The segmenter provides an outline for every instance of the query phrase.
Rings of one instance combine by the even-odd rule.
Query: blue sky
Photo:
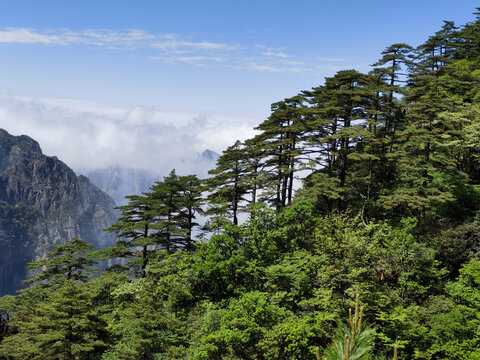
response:
[[[345,0],[289,1],[228,1],[98,1],[25,1],[0,1],[0,94],[3,98],[0,107],[0,125],[13,133],[25,133],[38,139],[46,152],[63,158],[74,167],[99,166],[122,159],[135,165],[142,136],[161,131],[164,138],[151,140],[152,147],[141,150],[158,153],[167,150],[182,155],[182,150],[193,154],[207,147],[219,152],[237,137],[249,137],[251,128],[268,116],[270,104],[322,83],[325,76],[330,76],[340,69],[356,68],[361,71],[369,71],[368,65],[376,61],[385,47],[398,41],[418,45],[440,28],[443,20],[453,20],[459,25],[472,20],[477,1],[418,0],[414,1]],[[128,154],[113,143],[119,133],[139,137],[138,143],[132,143]],[[203,123],[204,139],[184,133],[193,122]],[[75,155],[82,146],[92,148],[92,157]],[[78,138],[91,140],[65,142],[73,135]],[[177,137],[177,143],[170,143],[168,138]],[[180,146],[188,138],[191,146]],[[143,167],[153,160],[149,156]]]

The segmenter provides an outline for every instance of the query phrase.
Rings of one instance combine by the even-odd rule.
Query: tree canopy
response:
[[[30,264],[28,286],[17,295],[0,298],[0,359],[391,359],[480,359],[480,261],[480,18],[459,27],[447,20],[441,29],[416,48],[400,42],[386,47],[367,75],[352,69],[338,71],[319,85],[271,104],[271,115],[257,126],[254,138],[236,142],[222,153],[207,179],[171,172],[144,194],[128,196],[129,204],[119,207],[119,221],[106,230],[117,233],[118,239],[112,247],[96,251],[79,239],[57,246],[44,258]],[[95,259],[108,260],[110,266],[94,267]],[[199,214],[208,220],[202,229]],[[9,245],[14,237],[14,231],[7,238]]]

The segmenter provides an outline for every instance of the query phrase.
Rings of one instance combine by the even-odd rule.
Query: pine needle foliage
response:
[[[329,360],[364,360],[370,358],[373,347],[373,343],[375,335],[375,330],[363,322],[363,309],[360,305],[359,294],[357,291],[355,302],[355,311],[352,315],[352,309],[349,310],[349,316],[348,323],[344,323],[340,324],[335,333],[335,336],[330,346],[324,351],[324,359]]]

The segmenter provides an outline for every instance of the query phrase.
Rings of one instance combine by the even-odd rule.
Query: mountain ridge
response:
[[[24,268],[27,263],[44,257],[55,245],[63,243],[77,237],[101,247],[112,244],[115,236],[102,230],[114,223],[119,214],[113,209],[116,205],[114,201],[84,176],[77,176],[73,170],[55,156],[44,155],[38,142],[25,135],[15,136],[0,128],[0,214],[2,218],[0,225],[0,293],[10,293],[19,288],[21,280],[25,279],[26,275]]]
[[[167,176],[168,172],[162,173],[158,171],[154,171],[123,166],[118,164],[115,164],[108,167],[92,169],[83,169],[79,172],[85,175],[99,188],[114,199],[117,205],[125,205],[127,201],[124,196],[131,195],[138,195],[148,191],[155,181],[161,180],[163,176]],[[208,176],[208,170],[214,167],[215,163],[220,155],[212,150],[207,149],[201,153],[197,153],[196,157],[192,164],[184,167],[191,168],[191,172],[202,178]]]

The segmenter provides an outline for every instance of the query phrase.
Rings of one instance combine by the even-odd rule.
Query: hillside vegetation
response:
[[[458,28],[450,21],[417,48],[397,43],[386,48],[368,74],[346,69],[325,80],[324,84],[273,104],[270,117],[257,126],[258,136],[225,149],[207,180],[171,173],[143,195],[130,196],[116,224],[105,230],[118,235],[118,241],[108,249],[96,251],[77,238],[52,250],[46,258],[28,265],[38,273],[18,295],[0,298],[0,359],[441,359],[480,359],[480,12],[476,20]],[[94,261],[116,259],[112,266],[99,274]],[[208,215],[208,223],[201,227],[195,222],[199,214]]]

